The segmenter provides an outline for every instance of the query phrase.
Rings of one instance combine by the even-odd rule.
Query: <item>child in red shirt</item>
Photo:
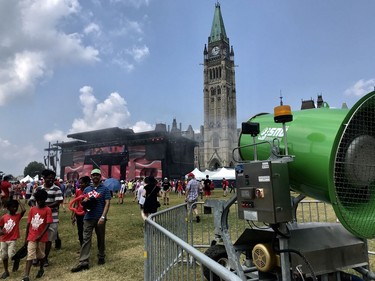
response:
[[[9,258],[11,258],[15,255],[16,251],[16,242],[20,237],[19,224],[21,219],[24,215],[26,211],[25,207],[19,200],[10,200],[5,202],[5,206],[9,213],[4,214],[0,219],[0,229],[1,253],[1,258],[3,262],[4,268],[4,272],[1,276],[1,279],[4,279],[10,276],[8,268]],[[17,213],[19,205],[21,209],[21,213]]]
[[[36,191],[34,195],[37,205],[31,208],[29,212],[28,217],[26,231],[26,238],[28,245],[27,249],[28,251],[24,277],[21,281],[29,281],[29,275],[32,264],[33,259],[38,259],[40,264],[40,268],[36,276],[36,278],[42,277],[44,273],[45,247],[46,243],[48,240],[48,233],[47,231],[49,226],[53,221],[52,216],[52,212],[50,208],[46,206],[45,202],[47,199],[48,193],[43,189],[41,189]]]

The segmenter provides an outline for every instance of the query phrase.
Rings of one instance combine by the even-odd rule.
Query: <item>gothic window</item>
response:
[[[213,139],[213,147],[215,148],[219,147],[219,137],[218,136],[214,136]]]
[[[209,69],[209,79],[212,80],[213,79],[212,74],[212,69]]]
[[[216,90],[217,96],[217,100],[220,101],[221,99],[221,88],[219,87],[218,86]]]

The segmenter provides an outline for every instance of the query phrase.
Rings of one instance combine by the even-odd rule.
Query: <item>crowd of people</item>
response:
[[[209,198],[214,187],[214,182],[210,180],[208,174],[205,179],[200,181],[196,179],[193,173],[189,173],[186,180],[170,180],[166,178],[158,180],[151,176],[134,180],[121,180],[120,189],[113,192],[104,185],[100,169],[93,169],[89,176],[84,176],[75,181],[66,181],[56,178],[56,173],[48,168],[42,172],[42,181],[29,182],[10,182],[7,176],[0,180],[0,205],[3,213],[0,219],[0,255],[5,269],[0,278],[5,279],[10,277],[9,260],[19,254],[16,250],[16,242],[20,237],[20,221],[26,212],[25,204],[30,207],[27,216],[27,222],[24,248],[27,248],[23,281],[30,281],[30,272],[33,265],[38,267],[36,278],[43,277],[45,268],[49,266],[49,255],[54,241],[56,249],[62,248],[58,230],[60,206],[65,212],[68,208],[71,212],[71,222],[76,225],[80,247],[78,264],[70,270],[74,273],[89,269],[92,236],[95,231],[97,241],[98,253],[98,265],[105,264],[105,232],[107,216],[110,206],[110,200],[114,197],[118,198],[117,204],[123,204],[125,195],[129,194],[134,202],[138,202],[142,218],[145,220],[150,214],[156,213],[161,204],[168,206],[170,202],[170,193],[175,192],[180,197],[184,197],[188,207],[199,224],[200,218],[196,203],[200,197]],[[228,192],[229,182],[223,178],[222,185],[225,197]],[[12,271],[17,271],[19,264],[15,259]]]
[[[12,185],[6,175],[0,182],[1,196],[1,209],[4,214],[0,217],[0,225],[1,257],[4,267],[4,271],[0,278],[5,279],[10,276],[9,265],[9,259],[21,254],[16,251],[16,242],[20,237],[20,221],[26,212],[25,204],[30,206],[27,217],[27,223],[25,231],[26,262],[22,281],[29,281],[32,265],[39,267],[35,278],[43,277],[45,268],[49,266],[49,255],[53,242],[55,242],[55,248],[61,247],[58,229],[60,206],[66,203],[72,208],[72,222],[77,224],[80,246],[80,256],[78,265],[71,269],[71,272],[77,272],[89,268],[89,260],[91,249],[92,235],[95,230],[98,249],[98,265],[105,264],[105,233],[106,217],[109,209],[112,196],[108,188],[102,184],[101,171],[97,169],[92,170],[91,177],[86,176],[79,179],[79,185],[77,190],[73,182],[64,183],[56,178],[56,172],[47,169],[42,172],[42,179],[38,184],[28,183],[24,184],[16,182]],[[14,262],[12,271],[18,271],[18,264]],[[75,204],[70,204],[70,197],[75,196]]]

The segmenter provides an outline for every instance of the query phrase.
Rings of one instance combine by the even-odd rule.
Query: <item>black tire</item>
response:
[[[205,255],[209,257],[213,260],[217,262],[228,269],[230,269],[229,265],[228,256],[225,247],[222,245],[214,245],[212,246],[206,250]],[[203,271],[204,275],[207,280],[210,280],[210,271],[207,267],[203,266]],[[221,279],[220,277],[214,274],[212,274],[212,280],[215,281],[220,281]]]

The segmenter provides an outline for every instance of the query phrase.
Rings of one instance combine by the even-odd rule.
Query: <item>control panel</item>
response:
[[[237,197],[239,217],[242,219],[270,223],[288,222],[293,219],[289,184],[288,163],[277,161],[257,161],[236,165],[236,177]]]

